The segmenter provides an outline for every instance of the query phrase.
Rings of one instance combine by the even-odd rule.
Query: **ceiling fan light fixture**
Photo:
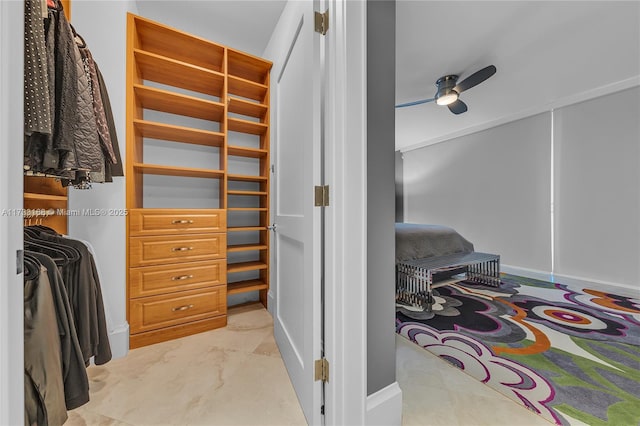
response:
[[[449,105],[453,103],[458,100],[458,94],[456,91],[452,90],[451,91],[445,94],[436,97],[436,103],[441,106],[444,106]]]

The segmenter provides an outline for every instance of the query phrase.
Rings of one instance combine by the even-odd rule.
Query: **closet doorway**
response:
[[[278,49],[282,53],[272,74],[272,86],[277,95],[275,110],[277,137],[272,141],[275,161],[274,182],[274,223],[275,279],[277,290],[273,311],[275,338],[306,418],[309,424],[321,424],[322,381],[314,381],[314,361],[323,355],[321,331],[323,327],[321,281],[323,266],[321,251],[321,241],[324,232],[321,220],[321,210],[325,207],[314,207],[313,187],[321,184],[321,159],[322,155],[321,126],[320,79],[323,72],[320,62],[320,34],[313,31],[313,2],[289,2],[284,13],[290,12],[292,17],[276,28],[276,33],[286,34]]]

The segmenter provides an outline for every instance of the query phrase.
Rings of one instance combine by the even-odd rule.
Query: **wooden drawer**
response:
[[[226,285],[159,296],[154,296],[130,300],[130,325],[132,334],[153,330],[216,316],[226,315]]]
[[[130,298],[143,297],[218,285],[226,284],[226,260],[219,260],[203,262],[193,262],[176,265],[153,266],[134,268],[130,268],[129,272]]]
[[[226,211],[214,209],[131,209],[129,217],[129,236],[161,235],[181,235],[189,233],[226,232]]]
[[[226,257],[226,233],[208,234],[182,236],[132,237],[129,243],[130,267],[170,264],[184,262],[218,259]]]

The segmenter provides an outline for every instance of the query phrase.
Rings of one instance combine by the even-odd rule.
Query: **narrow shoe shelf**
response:
[[[233,174],[229,174],[228,176],[228,180],[235,181],[259,182],[266,181],[268,177],[262,176],[243,175]]]
[[[253,196],[265,196],[269,194],[265,191],[256,191],[236,190],[228,190],[227,193],[229,195]]]
[[[227,151],[228,155],[235,156],[254,158],[259,158],[266,157],[268,153],[268,150],[264,149],[251,148],[235,146],[228,146]]]
[[[237,245],[233,245],[227,246],[227,252],[239,252],[250,251],[265,250],[269,247],[265,244],[239,244]]]
[[[266,105],[230,96],[228,98],[228,112],[233,113],[259,118],[260,119],[264,119],[268,109]]]
[[[259,211],[266,212],[268,209],[265,207],[237,207],[229,208],[228,206],[227,210],[230,211],[234,211],[238,212],[245,211],[243,212],[255,211]]]
[[[248,262],[244,262],[227,264],[227,272],[230,273],[242,272],[253,271],[258,270],[265,269],[269,266],[265,263],[260,261],[252,261]]]
[[[234,294],[241,293],[258,290],[267,290],[269,285],[260,280],[248,280],[246,281],[242,281],[230,283],[227,284],[227,294]]]
[[[231,94],[254,100],[261,102],[263,101],[268,90],[266,85],[255,82],[231,75],[228,75],[228,92]]]
[[[263,123],[255,122],[242,119],[229,117],[227,121],[229,131],[233,131],[257,135],[261,135],[265,134],[269,126]]]
[[[229,232],[238,232],[257,231],[266,231],[268,227],[264,226],[243,226],[241,227],[228,227],[227,230]]]

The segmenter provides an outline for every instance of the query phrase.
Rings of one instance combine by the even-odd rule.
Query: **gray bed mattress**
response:
[[[457,231],[449,227],[438,225],[412,224],[406,223],[396,223],[396,262],[404,260],[408,260],[447,255],[455,253],[460,253],[473,252],[474,248],[473,244],[460,235]]]

